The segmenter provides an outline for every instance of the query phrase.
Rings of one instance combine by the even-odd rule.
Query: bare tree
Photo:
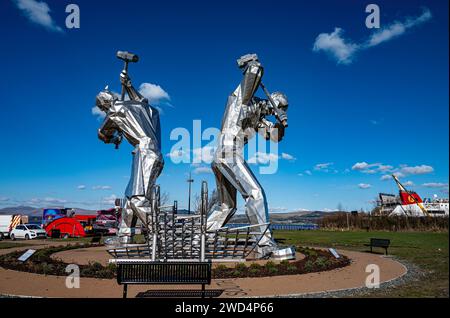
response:
[[[208,204],[208,211],[210,211],[212,207],[220,201],[219,196],[216,190],[213,190],[211,193]]]
[[[164,193],[160,194],[160,203],[161,205],[165,205],[169,202],[170,194],[167,192],[162,192]]]
[[[193,211],[196,211],[194,212],[199,213],[201,208],[201,200],[200,195],[196,194],[194,197],[192,204],[193,202]]]
[[[208,198],[208,202],[207,211],[210,211],[215,204],[219,202],[219,198],[218,194],[216,190],[213,190],[209,196]],[[201,199],[200,195],[196,194],[194,198],[193,202],[194,212],[195,210],[198,214],[200,212],[201,206]]]

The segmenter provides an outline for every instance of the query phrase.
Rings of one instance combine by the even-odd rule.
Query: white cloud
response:
[[[392,170],[394,167],[390,165],[385,165],[379,164],[377,170],[380,172],[387,172],[392,171]]]
[[[79,190],[85,190],[86,188],[86,186],[84,185],[78,185],[77,188]]]
[[[363,170],[368,168],[369,166],[369,164],[365,162],[358,162],[352,166],[352,170]]]
[[[391,171],[394,167],[388,165],[384,165],[380,163],[372,163],[370,164],[364,161],[363,162],[359,162],[355,163],[352,167],[352,170],[360,171],[360,172],[368,174],[375,174],[379,172],[381,172],[385,173]]]
[[[287,153],[282,153],[281,156],[278,155],[274,153],[256,152],[248,161],[249,164],[261,164],[265,165],[279,160],[281,159],[286,160],[292,162],[293,162],[297,159],[294,156]]]
[[[115,199],[116,201],[117,197],[115,194],[110,194],[112,195],[102,198],[102,203],[105,204],[114,205],[115,203]]]
[[[305,174],[310,175],[312,175],[312,172],[309,170],[305,170]]]
[[[340,210],[335,209],[325,208],[324,207],[323,212],[337,212]]]
[[[387,175],[382,175],[380,179],[380,180],[384,181],[391,180],[393,179],[391,174]],[[398,179],[402,178],[406,176],[402,173],[397,171],[398,172],[391,173],[394,175],[398,178],[400,178]]]
[[[405,175],[418,175],[430,173],[434,171],[434,168],[430,166],[426,165],[419,165],[421,166],[416,166],[412,167],[408,166],[403,166],[399,171]]]
[[[365,45],[365,47],[372,47],[388,41],[401,35],[405,33],[407,29],[415,26],[425,22],[431,19],[432,15],[429,9],[425,8],[420,16],[413,18],[408,18],[403,22],[399,22],[397,21],[373,33]]]
[[[400,165],[397,169],[390,165],[385,165],[380,163],[376,163],[370,164],[366,162],[358,162],[352,166],[352,170],[359,171],[363,173],[370,174],[380,173],[384,174],[381,178],[381,180],[388,180],[392,177],[385,173],[390,173],[395,175],[396,177],[401,178],[410,175],[417,175],[430,173],[434,171],[433,167],[426,165],[411,166],[405,165]]]
[[[313,51],[316,52],[323,51],[328,54],[332,56],[336,60],[338,64],[350,64],[356,51],[359,49],[358,45],[342,37],[343,31],[341,28],[336,27],[333,33],[322,33],[318,35],[316,39],[313,47]]]
[[[352,166],[352,170],[359,171],[363,173],[370,174],[374,174],[378,172],[381,172],[385,173],[393,170],[393,166],[388,165],[384,165],[381,163],[374,163],[370,164],[366,162],[357,162]]]
[[[199,163],[200,162],[206,163],[210,163],[214,160],[214,156],[216,149],[215,147],[209,146],[205,146],[205,147],[193,149],[193,162]]]
[[[404,186],[414,186],[415,185],[414,182],[410,181],[407,181],[402,183]]]
[[[272,213],[276,213],[285,212],[288,210],[286,207],[269,207],[269,211]]]
[[[164,156],[171,158],[172,161],[189,161],[190,159],[190,155],[188,151],[181,149],[175,149],[168,153]]]
[[[201,174],[212,173],[212,171],[210,167],[206,166],[201,166],[199,167],[198,167],[193,170],[194,174]]]
[[[427,183],[421,184],[425,187],[432,188],[448,188],[449,186],[449,184],[448,183],[432,182],[431,183]]]
[[[328,172],[328,168],[334,164],[331,162],[327,162],[329,163],[321,163],[317,164],[314,166],[314,170],[319,171],[321,171]]]
[[[283,152],[281,155],[281,158],[289,161],[295,161],[296,159],[293,155],[286,153]]]
[[[215,152],[217,147],[209,146],[205,146],[200,148],[196,148],[192,150],[179,148],[177,149],[172,149],[170,153],[165,154],[165,156],[170,158],[173,162],[182,162],[187,163],[191,162],[191,152],[192,154],[192,161],[191,166],[194,167],[200,166],[203,163],[210,164],[214,159]]]
[[[343,37],[344,30],[336,26],[333,33],[322,33],[317,36],[313,48],[314,53],[322,51],[334,58],[338,64],[349,64],[353,62],[355,56],[358,51],[365,50],[391,40],[404,34],[406,30],[428,21],[433,17],[429,9],[425,8],[420,16],[411,18],[407,18],[402,22],[396,21],[372,33],[367,40],[361,43],[355,43],[350,40]]]
[[[6,202],[10,200],[10,198],[6,197],[0,197],[0,202]]]
[[[170,101],[170,97],[169,95],[160,85],[148,83],[142,83],[139,88],[139,93],[141,94],[146,98],[147,98],[150,104],[158,105],[163,101]]]
[[[28,203],[37,205],[48,204],[64,204],[68,202],[67,200],[58,198],[48,197],[44,197],[46,198],[32,198]]]
[[[264,164],[264,165],[274,161],[277,161],[279,158],[279,156],[275,154],[271,153],[256,152],[248,161],[249,164]]]
[[[62,28],[57,25],[56,24],[53,19],[50,15],[50,9],[47,3],[34,0],[14,0],[16,5],[24,14],[30,21],[44,27],[48,30],[58,32],[63,32]]]
[[[371,188],[371,185],[369,184],[362,183],[358,184],[358,187],[361,189],[367,189]]]
[[[97,106],[93,106],[91,110],[92,115],[96,116],[98,120],[104,119],[106,115],[105,112],[101,111]]]
[[[107,185],[96,185],[98,186],[93,186],[92,189],[95,190],[111,190],[112,188],[111,186]]]

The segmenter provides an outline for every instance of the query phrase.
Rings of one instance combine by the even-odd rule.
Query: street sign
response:
[[[18,260],[24,262],[36,252],[36,250],[28,249],[27,251],[18,258]]]
[[[340,255],[337,253],[335,249],[331,248],[329,248],[329,250],[337,260],[338,259],[340,258]]]

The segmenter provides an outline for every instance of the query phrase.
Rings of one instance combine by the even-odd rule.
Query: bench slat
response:
[[[212,298],[219,297],[223,292],[223,290],[213,289],[203,291],[201,290],[149,290],[145,292],[141,292],[136,295],[137,298],[148,298],[157,297],[168,298],[170,297],[175,298],[191,298],[196,297],[194,298],[201,297]]]
[[[390,243],[390,241],[389,239],[385,239],[371,238],[370,243],[370,245],[374,246],[383,247],[389,247]]]
[[[128,263],[118,264],[117,273],[117,282],[120,284],[210,284],[211,280],[211,262],[163,262],[147,263],[132,262]]]

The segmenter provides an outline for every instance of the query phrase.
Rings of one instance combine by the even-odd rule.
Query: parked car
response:
[[[10,233],[10,237],[12,240],[19,239],[25,239],[27,240],[39,238],[44,238],[48,237],[46,231],[37,225],[33,224],[20,224],[22,225],[17,225]]]

